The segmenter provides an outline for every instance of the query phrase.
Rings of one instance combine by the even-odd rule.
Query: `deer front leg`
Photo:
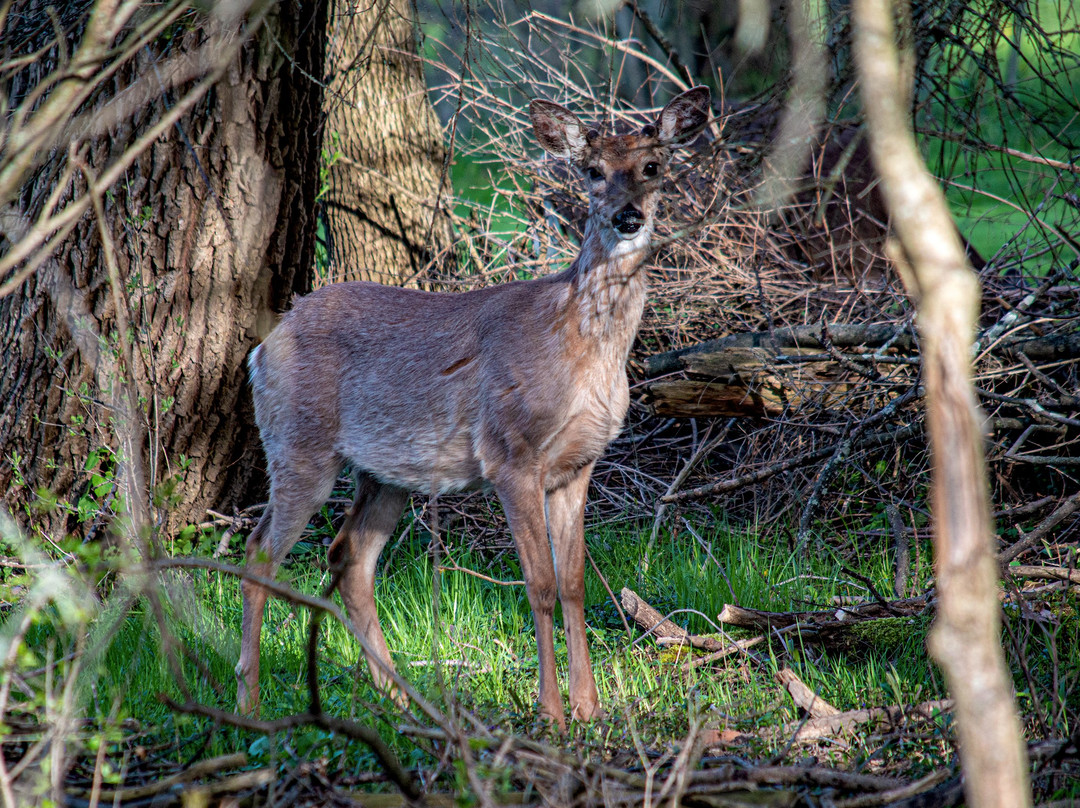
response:
[[[553,637],[553,615],[557,594],[556,576],[546,526],[543,491],[538,477],[519,475],[496,483],[495,488],[506,513],[518,553],[534,618],[539,664],[539,699],[541,714],[565,730],[566,725],[563,705],[557,682]]]
[[[571,720],[587,721],[602,716],[589,653],[583,608],[585,551],[583,518],[587,491],[592,469],[591,463],[565,486],[547,494],[547,518],[556,565],[556,573],[566,633],[569,659],[569,695]]]

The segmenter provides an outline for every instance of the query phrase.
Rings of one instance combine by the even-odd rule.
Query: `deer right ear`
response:
[[[537,99],[531,102],[529,109],[537,141],[552,156],[570,160],[575,163],[581,163],[585,156],[588,146],[585,128],[574,114],[567,109],[553,102]]]

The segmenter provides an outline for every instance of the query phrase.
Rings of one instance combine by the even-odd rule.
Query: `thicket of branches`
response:
[[[790,525],[801,544],[820,525],[847,527],[852,537],[883,534],[891,528],[925,534],[927,465],[920,413],[918,341],[913,309],[886,251],[887,217],[876,188],[852,87],[848,17],[828,19],[829,69],[824,119],[796,176],[780,178],[795,194],[781,205],[766,205],[766,187],[777,180],[778,131],[791,81],[785,77],[751,99],[720,102],[715,123],[670,179],[664,236],[650,274],[651,294],[632,366],[638,396],[631,423],[595,476],[605,515],[651,516],[659,499],[720,509],[731,517]],[[1077,496],[1080,459],[1080,334],[1077,323],[1080,205],[1076,203],[1078,124],[1076,19],[1040,15],[1040,6],[972,2],[915,6],[915,122],[931,164],[973,212],[959,224],[984,290],[976,364],[979,393],[987,421],[994,501],[1006,530],[1051,513]],[[660,105],[673,91],[710,78],[690,74],[641,10],[629,37],[618,38],[601,26],[569,23],[536,11],[516,18],[500,6],[483,10],[499,24],[458,26],[464,37],[432,45],[436,90],[454,125],[474,135],[456,149],[491,165],[496,203],[477,204],[467,249],[474,269],[463,277],[432,279],[446,288],[460,288],[553,271],[573,257],[585,213],[581,188],[557,161],[539,159],[523,109],[527,98],[540,95],[573,105],[605,127],[639,125],[619,91],[623,73],[643,63],[650,67],[641,95]],[[657,354],[749,331],[768,337],[754,367],[737,367],[726,377],[685,357]],[[736,387],[720,404],[710,399],[710,382]],[[1076,521],[1065,521],[1057,535],[1075,535]],[[888,525],[887,508],[902,516]],[[992,253],[977,245],[1001,243]]]

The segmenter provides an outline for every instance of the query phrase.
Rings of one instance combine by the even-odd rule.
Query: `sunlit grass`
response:
[[[377,598],[381,621],[398,670],[434,703],[446,705],[446,690],[488,724],[525,732],[534,724],[537,667],[532,618],[524,587],[498,585],[461,572],[441,572],[438,648],[442,685],[434,661],[436,627],[432,605],[433,567],[424,536],[412,531],[392,550],[378,578]],[[662,537],[644,565],[649,531],[606,528],[590,532],[589,549],[613,591],[628,586],[674,620],[699,634],[716,631],[715,617],[725,603],[772,610],[828,608],[834,595],[860,594],[862,586],[841,576],[836,559],[792,550],[774,538],[703,528]],[[774,677],[781,645],[761,654],[765,664],[751,664],[734,656],[722,664],[686,671],[674,651],[662,652],[634,626],[629,637],[600,577],[587,571],[586,608],[594,670],[604,706],[618,725],[632,719],[652,735],[673,738],[685,730],[690,709],[719,724],[793,721],[795,711],[779,693]],[[170,626],[193,650],[183,665],[192,698],[227,709],[233,706],[241,602],[238,582],[230,576],[196,571],[173,578]],[[841,709],[893,703],[898,680],[905,697],[938,698],[942,693],[917,633],[909,645],[842,655],[801,647],[797,637],[787,638],[787,654],[801,676]],[[145,604],[128,618],[104,660],[101,692],[123,693],[124,712],[153,725],[169,726],[173,716],[157,699],[158,692],[181,698],[161,650],[155,621]],[[306,709],[307,701],[305,656],[310,614],[280,599],[270,599],[262,639],[262,714],[266,719]],[[320,680],[326,709],[368,720],[389,706],[371,684],[356,641],[340,623],[327,618],[320,633]],[[320,593],[329,581],[320,546],[306,541],[284,567],[283,577],[304,593]],[[452,539],[448,561],[499,579],[514,580],[521,576],[515,557],[504,554],[496,564],[483,555],[456,548]],[[556,650],[564,689],[567,662],[561,615],[557,613]],[[888,563],[862,565],[884,591],[888,591]]]

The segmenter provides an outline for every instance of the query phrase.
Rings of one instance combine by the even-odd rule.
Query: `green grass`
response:
[[[603,756],[634,748],[631,728],[649,748],[678,745],[695,717],[708,729],[733,729],[759,737],[799,716],[774,675],[788,665],[820,696],[842,710],[944,698],[944,686],[925,649],[926,620],[914,620],[897,635],[878,637],[856,651],[840,652],[802,644],[797,636],[754,649],[756,663],[736,656],[686,673],[674,650],[661,650],[634,625],[630,637],[600,578],[588,568],[586,614],[594,671],[608,720],[572,729],[575,747]],[[397,668],[424,695],[444,710],[450,697],[487,725],[531,736],[542,730],[536,719],[537,664],[531,614],[523,586],[500,586],[461,572],[441,572],[438,647],[442,684],[432,661],[436,635],[432,604],[433,569],[428,551],[430,536],[412,527],[384,553],[376,590],[380,616]],[[588,530],[590,552],[614,592],[626,585],[695,634],[713,632],[715,616],[725,603],[770,610],[827,609],[834,596],[864,594],[863,586],[840,573],[841,567],[854,568],[888,594],[893,559],[878,546],[839,554],[812,540],[810,549],[794,552],[786,539],[765,531],[750,533],[697,525],[700,540],[687,531],[662,536],[648,554],[648,528],[606,527]],[[76,696],[92,726],[119,739],[118,720],[132,717],[146,730],[139,743],[165,745],[185,757],[247,751],[253,764],[273,765],[275,761],[324,758],[332,771],[353,776],[378,769],[372,753],[362,745],[310,727],[266,737],[171,712],[158,695],[184,700],[164,654],[154,606],[145,596],[125,611],[122,585],[113,581],[107,607],[96,618],[89,646],[108,638],[103,655],[84,654]],[[174,573],[165,578],[162,605],[171,634],[188,649],[181,667],[192,700],[227,710],[235,708],[233,670],[238,654],[241,600],[236,578],[199,570]],[[327,617],[320,632],[320,686],[325,710],[374,725],[408,767],[432,767],[436,759],[397,729],[401,719],[394,706],[372,687],[356,641],[339,622]],[[271,719],[308,709],[305,660],[310,614],[274,597],[269,602],[261,644],[262,717]],[[1025,659],[1040,694],[1034,698],[1028,680],[1016,673],[1017,691],[1034,736],[1041,734],[1030,716],[1047,707],[1046,688],[1080,666],[1077,620],[1062,622],[1053,637],[1025,622]],[[860,765],[872,756],[915,776],[952,758],[946,734],[935,732],[885,742],[868,732],[836,755]],[[280,576],[305,593],[319,594],[328,582],[322,539],[329,529],[327,524],[299,543]],[[58,629],[58,613],[48,610],[30,633],[21,666],[25,671],[77,649]],[[514,555],[468,552],[464,537],[451,535],[447,562],[506,581],[522,577]],[[764,758],[784,745],[778,740],[752,742],[738,754]],[[557,612],[556,651],[562,688],[567,687],[565,642]],[[1076,696],[1059,692],[1057,703],[1075,703]],[[916,578],[925,584],[932,571],[916,569]]]
[[[1074,230],[1075,213],[1063,190],[1072,184],[1053,169],[1003,152],[984,151],[934,136],[936,130],[951,131],[967,138],[1066,163],[1076,159],[1065,144],[1080,142],[1080,59],[1066,57],[1052,66],[1040,51],[1044,40],[1016,30],[1004,30],[995,55],[1011,97],[1006,99],[975,67],[970,54],[946,48],[938,55],[959,65],[950,86],[948,112],[939,98],[928,105],[919,124],[929,132],[922,142],[931,171],[944,179],[946,196],[962,233],[987,260],[1006,244],[1024,255],[1029,270],[1044,271],[1062,258],[1041,249],[1049,237],[1044,227]],[[1067,12],[1052,0],[1041,0],[1032,8],[1063,54],[1075,53],[1080,43],[1075,12]],[[949,114],[963,109],[964,120]],[[1019,42],[1019,52],[1009,42]],[[977,41],[972,54],[979,54]]]
[[[722,565],[740,606],[768,609],[803,609],[827,605],[834,594],[856,594],[861,590],[840,580],[835,559],[791,553],[767,538],[705,530],[713,558],[688,534],[662,540],[652,552],[647,572],[639,578],[647,543],[646,531],[591,531],[590,550],[613,590],[628,586],[694,632],[711,632],[717,611],[733,597],[716,564]],[[674,739],[685,732],[690,705],[718,724],[752,727],[795,719],[795,712],[771,678],[784,651],[778,644],[764,667],[734,660],[687,675],[649,640],[632,643],[599,577],[588,571],[586,613],[595,672],[603,703],[613,718],[632,718],[660,738]],[[441,576],[439,656],[450,691],[487,723],[526,732],[533,726],[538,672],[531,612],[522,586],[500,586],[460,572],[443,572]],[[237,580],[221,574],[196,571],[171,580],[170,625],[205,667],[206,676],[188,661],[185,672],[195,699],[227,709],[234,704],[232,669],[237,656],[241,601]],[[799,648],[797,638],[790,643],[788,661],[823,697],[842,709],[895,703],[898,686],[906,700],[941,697],[941,685],[916,634],[898,646],[846,655]],[[434,702],[445,704],[432,662],[435,633],[432,606],[432,566],[421,536],[410,532],[400,545],[383,553],[389,560],[378,576],[377,598],[382,624],[399,671]],[[125,714],[176,733],[179,721],[158,701],[158,692],[180,698],[173,676],[160,651],[157,626],[145,603],[125,621],[104,658],[95,694],[102,705],[119,696]],[[270,718],[306,709],[305,653],[310,615],[277,598],[270,600],[262,640],[262,716]],[[371,685],[365,664],[357,666],[358,644],[339,622],[325,620],[320,638],[322,697],[329,712],[372,720],[386,704]],[[282,576],[303,592],[318,593],[328,581],[321,548],[304,542],[286,564]],[[506,580],[521,578],[515,558],[507,554],[497,561],[451,547],[450,556],[455,564]],[[567,661],[559,613],[555,643],[563,688]],[[887,563],[874,563],[864,568],[887,592]],[[227,732],[220,739],[224,750],[237,740]],[[388,741],[399,742],[385,723]],[[596,731],[610,734],[611,724]]]

